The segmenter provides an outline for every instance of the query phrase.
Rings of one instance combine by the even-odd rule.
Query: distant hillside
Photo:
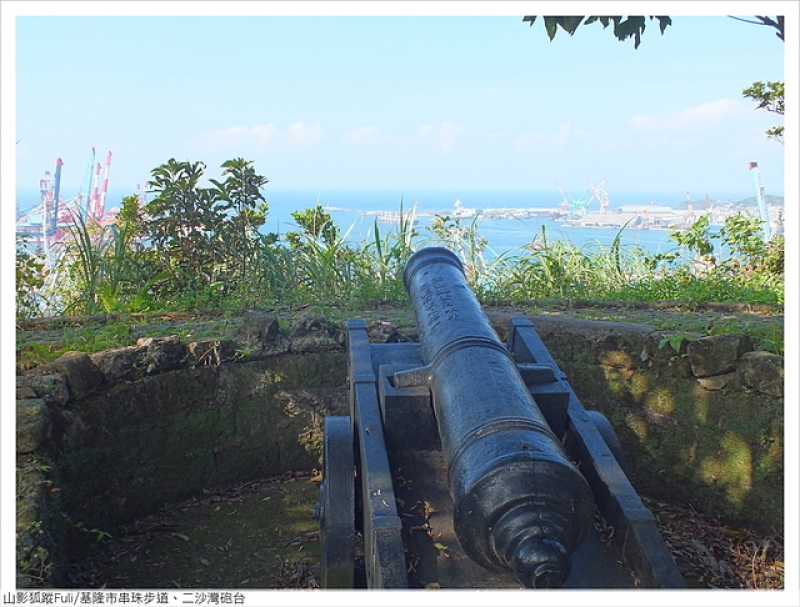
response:
[[[729,200],[725,202],[739,207],[757,207],[756,196],[752,196],[739,201],[733,201]],[[784,207],[784,196],[778,196],[766,194],[765,199],[767,206],[771,205]],[[692,201],[693,208],[697,210],[702,210],[707,208],[709,202],[718,205],[723,202],[715,199],[703,200]],[[688,204],[686,200],[676,204],[676,209],[686,209]]]
[[[765,196],[765,201],[767,205],[784,206],[784,197],[767,194]],[[757,206],[757,201],[755,195],[745,199],[734,203],[738,206]]]

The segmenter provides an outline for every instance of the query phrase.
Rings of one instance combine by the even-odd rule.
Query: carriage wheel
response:
[[[615,431],[606,417],[598,411],[592,410],[587,410],[590,420],[591,420],[624,473],[628,476],[628,468],[623,454],[621,445]]]
[[[350,417],[346,416],[330,416],[325,418],[323,453],[323,481],[320,487],[320,499],[315,513],[320,525],[321,551],[321,587],[326,588],[354,588],[355,548],[355,479],[354,440]]]

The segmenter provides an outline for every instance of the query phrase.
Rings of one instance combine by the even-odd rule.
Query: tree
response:
[[[41,312],[41,291],[45,284],[47,273],[47,269],[43,253],[41,249],[32,250],[29,236],[16,234],[16,317],[19,319],[36,317]]]
[[[267,178],[257,174],[252,161],[246,161],[243,157],[226,161],[221,166],[226,181],[210,180],[216,188],[213,192],[217,199],[220,211],[224,213],[221,231],[217,235],[222,241],[226,251],[237,251],[238,263],[233,260],[233,266],[237,268],[238,280],[246,280],[247,266],[255,252],[258,230],[266,221],[268,203],[260,191],[268,182]]]
[[[261,191],[269,179],[257,173],[252,162],[238,157],[221,164],[223,180],[209,179],[211,187],[201,187],[206,165],[201,162],[177,161],[173,158],[151,172],[150,191],[157,196],[144,206],[143,229],[151,250],[157,252],[172,279],[158,283],[162,294],[178,295],[185,303],[193,298],[202,305],[208,305],[248,284],[248,274],[261,248],[274,242],[271,235],[262,236],[258,229],[265,224],[268,205]]]
[[[105,227],[105,232],[110,241],[110,246],[106,247],[104,261],[105,276],[103,282],[97,286],[98,295],[106,312],[130,311],[135,312],[145,311],[153,304],[152,289],[155,283],[168,277],[164,271],[162,255],[156,250],[147,247],[143,238],[145,231],[143,212],[139,196],[134,194],[124,197],[114,223]]]
[[[776,30],[776,36],[782,41],[784,41],[784,30],[785,20],[784,16],[778,16],[774,19],[767,16],[755,16],[756,21],[730,16],[730,18],[757,25],[763,25],[775,28]]]
[[[285,235],[291,246],[296,247],[300,246],[303,237],[322,241],[327,246],[337,243],[339,239],[339,229],[334,222],[332,216],[323,209],[318,203],[315,207],[308,207],[303,211],[296,211],[292,212],[292,216],[303,231],[302,233],[288,232]]]
[[[623,41],[631,37],[634,37],[634,48],[638,50],[641,40],[641,36],[645,30],[647,22],[645,16],[591,16],[587,17],[581,16],[544,16],[543,21],[548,37],[552,42],[559,27],[566,31],[569,35],[573,35],[579,26],[600,22],[604,29],[613,22],[613,33],[618,40]],[[650,20],[657,19],[662,36],[667,27],[673,23],[669,16],[650,16]],[[522,19],[532,26],[538,16],[526,16]]]
[[[150,184],[155,197],[143,207],[148,219],[144,223],[147,236],[155,248],[162,251],[168,268],[172,274],[179,292],[198,285],[207,285],[214,281],[212,273],[215,259],[214,243],[210,235],[214,233],[222,219],[220,211],[216,207],[216,197],[211,189],[198,187],[204,173],[205,163],[178,162],[174,158],[152,170]]]
[[[544,16],[543,21],[548,37],[552,42],[559,27],[572,36],[581,25],[587,25],[598,22],[605,28],[612,23],[614,36],[621,42],[633,36],[635,50],[639,47],[647,22],[644,16],[588,16]],[[784,115],[784,82],[757,82],[743,90],[743,96],[758,101],[758,109],[762,109]],[[785,17],[781,16],[772,17],[755,15],[753,20],[730,16],[730,18],[748,23],[775,28],[778,39],[784,41]],[[777,126],[766,131],[766,135],[783,143],[784,126]],[[662,36],[667,27],[673,23],[669,16],[650,16],[650,20],[657,19]],[[528,22],[531,27],[538,16],[525,16],[522,22]]]
[[[569,35],[573,35],[579,26],[600,22],[604,29],[610,24],[614,25],[613,33],[618,40],[623,41],[631,37],[634,37],[634,48],[638,48],[641,41],[641,36],[645,30],[647,22],[644,16],[588,16],[543,16],[543,20],[549,39],[553,40],[559,27],[566,31]],[[758,25],[762,25],[775,28],[777,37],[784,41],[784,27],[785,21],[783,16],[777,16],[773,18],[766,16],[754,16],[755,21],[729,16],[730,18]],[[670,16],[650,16],[649,20],[657,19],[662,36],[666,28],[672,24]],[[528,22],[532,26],[538,16],[525,16],[522,22]]]
[[[784,114],[784,82],[765,82],[758,81],[742,91],[743,96],[758,102],[757,108],[782,115]],[[783,143],[784,125],[779,125],[766,131],[767,136]]]

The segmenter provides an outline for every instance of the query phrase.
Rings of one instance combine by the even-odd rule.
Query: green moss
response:
[[[66,571],[65,544],[65,522],[62,514],[61,485],[58,471],[50,458],[41,452],[17,456],[16,485],[16,543],[17,587],[52,587],[64,584]]]
[[[277,395],[283,391],[331,387],[343,384],[346,364],[342,351],[303,356],[284,356],[215,368],[206,367],[176,371],[113,386],[106,394],[95,394],[76,404],[76,412],[91,429],[91,437],[85,446],[65,450],[61,464],[68,482],[65,488],[69,511],[79,520],[100,528],[112,527],[160,506],[164,501],[175,502],[210,487],[282,473],[292,469],[308,469],[320,463],[322,417],[310,410],[288,411]]]
[[[638,440],[644,442],[648,440],[649,434],[649,427],[647,422],[640,416],[633,414],[626,416],[625,425],[632,431]],[[617,429],[621,426],[617,425]]]
[[[647,374],[641,371],[636,371],[631,375],[629,385],[629,390],[632,396],[637,400],[641,399],[646,392],[650,389],[651,382]]]
[[[613,397],[617,398],[622,397],[627,395],[629,391],[628,387],[629,373],[624,369],[612,367],[604,367],[605,381],[605,385]]]
[[[675,410],[675,404],[673,394],[666,388],[659,387],[646,394],[644,398],[644,404],[647,410],[656,415],[667,416],[671,415]]]
[[[599,363],[607,366],[618,367],[626,369],[631,369],[635,366],[632,357],[626,352],[619,350],[614,350],[610,351],[606,351],[599,355]]]
[[[783,514],[782,497],[783,470],[782,459],[782,407],[778,401],[736,387],[710,391],[680,372],[657,366],[632,370],[596,364],[579,352],[566,355],[558,350],[558,361],[585,408],[599,410],[607,415],[615,428],[628,460],[634,486],[650,495],[670,500],[688,500],[694,507],[731,521],[766,530],[781,524]]]
[[[701,479],[708,484],[720,484],[725,490],[727,499],[736,507],[741,507],[745,497],[752,488],[752,455],[750,447],[742,438],[730,432],[724,434],[719,442],[719,448],[716,456],[705,456],[698,469]]]

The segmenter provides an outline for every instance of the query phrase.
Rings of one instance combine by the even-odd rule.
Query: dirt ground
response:
[[[228,588],[247,589],[270,588],[316,588],[320,556],[319,527],[312,514],[319,495],[319,488],[309,473],[291,473],[281,477],[259,480],[193,498],[180,504],[169,505],[157,513],[135,521],[118,535],[98,541],[85,561],[74,565],[69,575],[71,584],[87,588]]]
[[[69,579],[76,588],[165,588],[308,589],[319,588],[320,541],[318,524],[313,517],[314,507],[319,497],[319,474],[311,471],[260,480],[194,498],[132,523],[123,533],[96,543],[85,562],[73,564]],[[689,586],[697,588],[783,589],[784,571],[783,537],[758,535],[749,530],[728,528],[715,518],[701,515],[690,508],[642,498],[657,517],[659,528]]]

